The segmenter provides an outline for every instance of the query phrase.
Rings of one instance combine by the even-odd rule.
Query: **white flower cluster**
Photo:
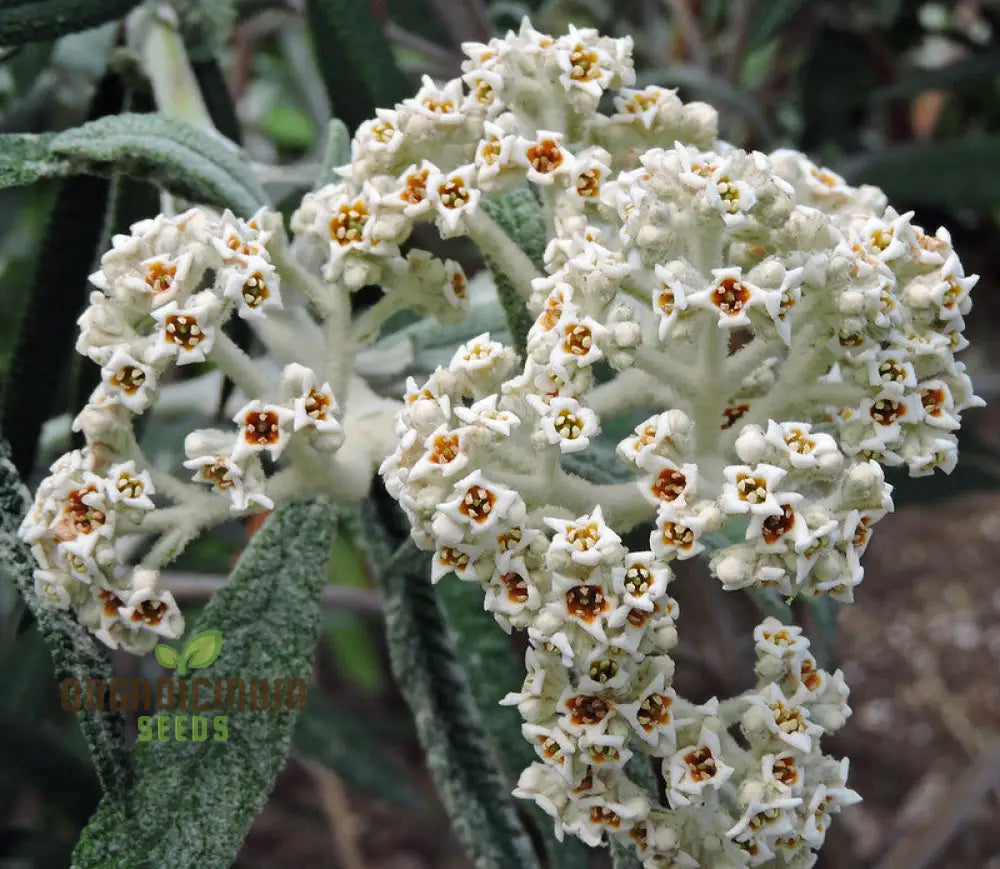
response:
[[[170,593],[158,589],[157,570],[147,565],[131,571],[121,566],[115,538],[141,530],[142,516],[154,509],[151,473],[137,467],[130,418],[149,409],[168,366],[208,360],[231,313],[252,320],[281,305],[278,276],[267,245],[284,243],[280,217],[263,210],[248,221],[195,208],[173,217],[161,216],[135,224],[128,235],[118,235],[90,281],[97,287],[79,321],[81,331],[76,348],[101,366],[101,381],[72,425],[86,436],[87,447],[60,457],[38,490],[32,508],[21,527],[21,537],[31,544],[37,561],[36,590],[55,607],[74,610],[79,620],[108,645],[142,654],[163,637],[180,637],[184,622]],[[344,440],[330,384],[318,382],[314,371],[293,363],[284,368],[280,401],[251,400],[234,416],[238,431],[198,430],[185,438],[186,467],[194,472],[194,480],[228,496],[232,513],[275,506],[267,493],[262,453],[277,460],[293,433],[324,453],[336,450]]]
[[[98,451],[87,448],[67,453],[54,463],[37,491],[32,508],[21,524],[20,535],[30,546],[38,566],[34,572],[36,593],[54,608],[74,610],[80,622],[113,649],[120,645],[137,652],[149,651],[161,638],[175,638],[183,633],[184,620],[170,592],[158,589],[156,572],[142,569],[131,571],[121,566],[114,546],[115,536],[136,531],[144,515],[153,509],[154,488],[147,471],[137,471],[133,460],[111,464],[98,458]]]
[[[872,525],[893,507],[882,466],[905,466],[913,476],[954,468],[961,411],[981,404],[955,352],[961,349],[971,287],[943,229],[930,237],[870,187],[856,188],[795,152],[749,153],[715,139],[715,112],[659,88],[619,91],[611,116],[599,111],[604,89],[631,83],[630,43],[575,29],[556,40],[524,26],[518,34],[469,47],[462,81],[432,86],[360,130],[345,183],[363,186],[372,214],[423,171],[431,182],[422,211],[447,235],[465,232],[497,263],[508,254],[483,227],[479,199],[530,182],[551,230],[545,270],[522,289],[535,318],[524,361],[485,334],[467,343],[421,386],[411,380],[397,426],[399,446],[381,467],[388,489],[409,515],[417,545],[434,552],[433,579],[451,572],[484,586],[486,607],[503,627],[527,629],[531,642],[525,691],[515,697],[544,763],[525,772],[519,788],[557,818],[559,827],[596,844],[603,834],[633,839],[648,866],[812,865],[829,813],[856,796],[845,788],[846,767],[818,752],[818,737],[839,727],[849,713],[843,679],[817,670],[799,633],[767,622],[758,628],[758,688],[736,699],[695,708],[670,692],[677,607],[667,594],[671,562],[711,550],[709,568],[728,590],[751,586],[852,601]],[[596,485],[567,470],[589,450],[609,417],[640,410],[649,416],[616,449],[636,482]],[[653,805],[622,769],[638,749],[661,758],[670,811]],[[452,176],[462,180],[461,220],[447,219],[433,186]],[[628,552],[618,535],[650,522],[649,551]],[[511,280],[524,280],[523,263],[507,255]],[[738,719],[748,748],[728,734]]]

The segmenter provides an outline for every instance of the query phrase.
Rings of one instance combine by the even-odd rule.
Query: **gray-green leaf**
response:
[[[398,685],[414,715],[418,736],[426,753],[429,770],[457,834],[479,869],[537,869],[538,863],[530,842],[516,815],[508,784],[499,769],[495,753],[483,729],[483,724],[470,691],[468,679],[457,658],[454,639],[448,631],[429,581],[429,560],[407,540],[379,574],[385,598],[385,613],[391,664]]]
[[[122,17],[140,2],[140,0],[62,0],[16,0],[9,2],[0,3],[0,45],[17,46],[25,43],[51,40],[68,33],[85,30]]]
[[[209,738],[205,742],[151,741],[138,743],[135,752],[138,779],[124,813],[103,801],[77,845],[72,866],[84,869],[99,867],[169,867],[176,869],[221,869],[232,864],[254,816],[264,803],[287,754],[298,709],[254,709],[228,711],[228,741],[213,741],[214,726],[221,713],[206,711]],[[197,627],[220,629],[226,639],[220,656],[198,676],[209,679],[275,680],[308,679],[319,626],[319,598],[327,576],[328,561],[336,524],[335,508],[323,498],[281,506],[254,537],[233,572],[230,583],[203,609]]]
[[[542,210],[532,190],[527,187],[522,187],[499,196],[483,200],[483,208],[528,256],[539,270],[544,274],[544,251],[548,235]],[[516,349],[524,357],[527,334],[535,319],[505,274],[491,262],[488,262],[496,284],[498,293]]]
[[[44,178],[65,175],[68,170],[68,161],[53,157],[50,151],[50,145],[55,133],[34,134],[9,133],[0,135],[0,188],[31,184]]]
[[[249,216],[266,203],[267,198],[239,149],[223,140],[181,121],[156,114],[125,113],[96,120],[58,134],[50,143],[51,154],[69,160],[75,170],[101,175],[117,171],[142,180],[147,180],[194,201],[230,208],[242,216]]]
[[[89,679],[111,680],[113,673],[107,650],[67,612],[53,609],[38,597],[33,586],[34,560],[27,547],[18,537],[17,528],[30,502],[28,493],[10,460],[9,446],[0,437],[0,577],[8,576],[22,594],[51,653],[57,680],[76,678],[83,685]],[[132,767],[125,740],[124,719],[120,713],[107,710],[80,711],[78,719],[95,763],[106,801],[111,807],[121,808],[132,780]]]
[[[449,624],[454,631],[457,652],[468,674],[471,691],[511,788],[517,780],[522,770],[537,760],[536,754],[521,733],[521,717],[515,708],[498,704],[506,693],[521,690],[525,673],[524,664],[514,652],[509,638],[483,608],[483,593],[479,585],[460,581],[453,573],[445,578],[435,587]],[[544,841],[548,865],[552,869],[573,869],[586,865],[588,858],[586,846],[572,836],[559,843],[555,838],[552,819],[534,805],[527,803],[522,806],[531,817]]]

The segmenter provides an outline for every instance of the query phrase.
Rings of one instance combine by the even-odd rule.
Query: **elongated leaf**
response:
[[[85,30],[122,17],[133,8],[139,4],[140,0],[63,0],[14,0],[14,2],[0,4],[0,45],[15,46],[31,42],[48,41],[68,33]]]
[[[0,188],[27,185],[48,177],[58,177],[68,172],[68,162],[52,157],[49,145],[56,134],[29,134],[7,133],[0,135]]]
[[[2,426],[11,445],[13,462],[22,476],[27,477],[33,465],[38,438],[45,420],[63,410],[66,404],[57,407],[58,391],[64,384],[60,374],[72,367],[76,355],[73,348],[77,319],[86,302],[88,291],[88,276],[100,254],[97,248],[105,222],[110,188],[108,180],[87,176],[68,178],[61,182],[41,247],[29,303],[22,321],[3,398]],[[121,81],[112,71],[102,77],[89,107],[89,116],[95,119],[120,111],[125,97]],[[52,373],[40,380],[36,374],[43,369]]]
[[[345,124],[339,118],[333,118],[328,125],[326,146],[321,170],[316,179],[313,190],[317,190],[327,184],[339,181],[340,177],[335,175],[334,170],[351,161],[351,147],[350,134]]]
[[[232,864],[254,816],[265,801],[288,752],[298,709],[230,710],[227,714],[228,741],[213,740],[219,712],[206,712],[208,739],[202,742],[172,740],[140,742],[135,751],[138,778],[125,815],[103,802],[82,837],[74,854],[74,867],[169,867],[176,869],[221,869]],[[197,676],[208,679],[277,680],[308,678],[319,625],[319,597],[327,575],[327,564],[336,526],[336,513],[329,501],[323,498],[281,506],[251,540],[229,582],[202,611],[196,630],[219,629],[224,639],[220,656]]]
[[[541,207],[530,188],[522,187],[498,197],[482,201],[484,209],[500,225],[511,239],[528,255],[540,272],[544,274],[544,250],[548,236]],[[521,356],[525,355],[527,334],[536,318],[532,315],[504,272],[488,260],[497,288],[498,293],[516,349]]]
[[[362,121],[374,116],[375,106],[389,107],[410,95],[412,88],[397,64],[390,46],[373,14],[372,4],[355,0],[307,0],[306,9],[317,60],[335,114],[353,131]]]
[[[483,608],[483,592],[477,584],[462,582],[453,574],[445,577],[435,588],[455,637],[456,651],[467,673],[472,694],[511,788],[517,780],[522,770],[537,760],[537,755],[521,733],[521,719],[515,707],[499,706],[500,699],[509,692],[521,690],[525,673],[523,663],[513,651],[508,637]],[[587,848],[570,836],[562,844],[555,839],[551,818],[535,806],[526,803],[521,806],[531,817],[544,840],[548,866],[552,869],[571,869],[587,864]]]
[[[9,578],[19,589],[45,640],[52,657],[57,681],[73,677],[83,684],[89,679],[111,680],[113,673],[107,651],[67,613],[47,606],[35,593],[32,576],[35,565],[28,548],[17,536],[17,528],[28,507],[29,497],[10,458],[9,445],[0,437],[0,579]],[[132,780],[132,767],[125,740],[124,721],[120,713],[107,710],[80,711],[78,718],[109,805],[120,810]]]
[[[458,663],[454,641],[447,628],[429,581],[429,560],[407,540],[379,575],[385,597],[385,612],[390,656],[395,679],[414,716],[418,734],[427,756],[428,767],[457,834],[479,869],[508,869],[512,867],[539,867],[532,846],[517,818],[507,782],[500,771],[471,693],[467,676]]]
[[[222,140],[180,121],[156,114],[123,114],[99,119],[59,134],[50,142],[51,154],[71,161],[72,171],[106,176],[115,171],[152,183],[197,202],[226,207],[243,216],[248,217],[267,201],[266,196],[239,150]]]
[[[990,209],[1000,204],[1000,176],[990,171],[972,172],[969,167],[994,166],[1000,159],[1000,136],[980,136],[943,142],[927,142],[891,148],[856,160],[842,168],[852,183],[869,183],[881,187],[893,202],[903,205],[928,205],[969,209]]]
[[[213,124],[229,139],[237,144],[242,144],[242,131],[236,111],[235,106],[219,62],[213,57],[202,60],[193,60],[191,65]]]
[[[808,0],[770,0],[757,5],[749,27],[749,45],[754,46],[763,44],[774,36],[796,15],[808,5]]]

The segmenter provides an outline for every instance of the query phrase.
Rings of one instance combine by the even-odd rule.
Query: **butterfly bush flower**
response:
[[[328,376],[346,393],[347,377],[339,365],[324,375],[296,361],[285,365],[278,380],[236,346],[224,330],[233,314],[261,327],[284,308],[279,262],[302,282],[333,325],[327,343],[337,348],[351,340],[342,317],[331,315],[331,297],[344,290],[304,279],[288,246],[279,216],[264,209],[247,221],[196,206],[182,213],[138,222],[127,235],[116,236],[91,281],[96,288],[81,318],[77,349],[101,366],[101,381],[72,424],[87,444],[54,462],[20,528],[37,561],[36,592],[55,607],[69,610],[106,645],[146,653],[161,638],[180,637],[185,623],[171,592],[160,587],[159,572],[202,528],[232,516],[274,507],[277,499],[324,489],[355,498],[388,447],[384,429],[396,406],[379,400],[362,384],[354,384],[357,409],[353,451],[341,459],[338,455],[347,438],[340,406]],[[194,430],[184,440],[185,468],[194,475],[188,484],[159,469],[144,455],[132,431],[133,417],[149,412],[173,367],[213,362],[237,384],[240,403],[228,428]],[[134,569],[124,566],[124,538],[133,535],[161,535]],[[449,264],[440,277],[454,289],[464,286],[464,275]],[[288,347],[267,347],[278,356],[287,355]]]
[[[824,742],[851,714],[843,675],[820,669],[801,630],[768,618],[755,628],[754,688],[698,705],[675,693],[673,652],[681,629],[672,562],[699,557],[721,587],[853,601],[873,526],[893,508],[885,467],[919,476],[955,468],[961,413],[980,404],[958,354],[975,277],[966,275],[945,230],[927,233],[871,186],[856,187],[795,151],[748,152],[718,139],[716,111],[654,85],[636,89],[630,42],[577,28],[553,38],[525,22],[517,33],[466,46],[461,76],[445,83],[425,77],[416,94],[359,126],[336,180],[306,194],[290,218],[291,242],[278,215],[265,209],[247,220],[199,207],[135,224],[103,257],[76,347],[101,367],[101,382],[73,423],[87,444],[54,462],[20,531],[38,560],[36,589],[52,606],[70,610],[105,643],[139,652],[183,630],[183,621],[157,574],[204,526],[321,490],[343,500],[365,497],[376,466],[410,523],[414,542],[432,554],[431,579],[477,583],[499,627],[528,634],[525,683],[503,701],[517,708],[538,759],[524,770],[514,791],[551,815],[557,835],[631,847],[646,867],[811,867],[833,816],[859,798],[847,785],[847,763],[824,754]],[[530,314],[517,351],[489,332],[469,337],[426,377],[409,377],[399,401],[380,397],[362,380],[359,349],[401,308],[458,324],[469,309],[469,284],[460,265],[419,246],[428,233],[472,240]],[[167,381],[203,362],[217,366],[238,388],[224,427],[195,429],[183,441],[185,481],[152,465],[132,435],[132,417],[148,412]],[[547,235],[541,272],[491,215],[516,201]],[[226,333],[233,314],[244,319],[266,351],[268,364],[243,352]],[[122,566],[121,537],[160,535],[135,568]],[[373,283],[384,297],[352,324],[349,295]],[[637,763],[657,769],[661,789],[648,793],[633,774]],[[613,423],[628,434],[610,449],[601,433]]]
[[[736,697],[694,706],[671,688],[679,611],[669,592],[673,561],[706,554],[708,571],[725,589],[766,588],[783,595],[853,600],[873,525],[894,507],[883,468],[899,466],[915,476],[954,468],[961,413],[979,404],[958,353],[975,278],[965,275],[945,229],[929,235],[870,186],[857,188],[795,151],[747,152],[717,139],[716,112],[659,87],[632,89],[631,42],[577,29],[557,38],[525,25],[487,44],[466,44],[462,80],[431,86],[359,130],[343,182],[307,198],[295,221],[330,269],[371,281],[392,274],[409,221],[434,221],[443,235],[468,234],[505,273],[534,317],[521,358],[485,334],[470,341],[422,383],[411,381],[396,424],[397,447],[381,466],[386,485],[408,516],[417,545],[434,552],[433,580],[452,574],[484,588],[484,604],[503,628],[528,631],[525,687],[504,701],[517,706],[539,761],[523,771],[516,794],[536,801],[565,832],[593,845],[611,838],[634,848],[645,866],[811,866],[833,815],[859,798],[846,784],[847,764],[823,754],[822,741],[850,715],[843,676],[819,669],[801,632],[769,618],[756,628],[756,687]],[[506,239],[483,207],[483,199],[526,185],[534,191],[550,232],[542,274]],[[607,452],[586,461],[605,420],[642,412],[647,416],[617,447],[617,482],[591,482],[587,468],[613,473]],[[367,214],[356,245],[344,254],[330,232],[341,201],[362,200]],[[626,761],[636,753],[657,758],[666,803],[633,782]],[[459,217],[442,213],[441,179],[453,179]],[[649,534],[645,551],[630,551],[625,534]]]

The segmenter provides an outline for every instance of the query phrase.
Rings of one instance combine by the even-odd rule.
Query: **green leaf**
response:
[[[389,107],[411,95],[412,87],[400,69],[379,23],[374,16],[372,4],[355,0],[306,0],[306,11],[318,64],[335,115],[351,129],[373,116],[375,107]]]
[[[50,142],[51,154],[69,161],[72,171],[105,176],[115,171],[149,182],[196,202],[230,208],[239,215],[248,217],[267,202],[266,195],[254,177],[251,168],[240,150],[223,139],[202,131],[184,122],[157,114],[125,113],[99,119],[58,134]]]
[[[314,187],[315,191],[330,183],[341,180],[333,170],[351,161],[351,136],[346,126],[339,118],[333,118],[328,125],[326,147],[321,171],[317,177]]]
[[[990,171],[973,171],[969,168],[995,166],[1000,160],[1000,136],[976,136],[967,138],[940,142],[926,142],[890,148],[855,160],[841,169],[852,183],[870,183],[882,188],[892,202],[903,205],[930,205],[948,208],[983,210],[994,208],[1000,203],[1000,175]]]
[[[61,374],[72,370],[75,359],[74,340],[78,330],[77,319],[85,306],[88,295],[88,277],[99,254],[97,250],[106,216],[110,186],[105,179],[83,176],[66,179],[61,182],[42,242],[29,301],[21,325],[4,392],[0,419],[11,446],[13,463],[23,477],[27,477],[32,471],[38,439],[45,420],[66,408],[67,401],[59,402],[59,390],[64,384]],[[124,96],[120,81],[114,73],[102,77],[89,108],[89,115],[94,118],[120,111]],[[44,368],[54,374],[40,382],[35,373]]]
[[[507,777],[509,788],[514,786],[522,770],[537,760],[537,755],[521,733],[521,718],[515,707],[500,706],[499,702],[508,692],[520,690],[525,676],[524,662],[514,653],[507,635],[483,607],[483,593],[478,584],[465,582],[449,573],[435,588],[448,622],[454,632],[457,653],[467,673],[472,694],[490,738],[498,753],[501,766]],[[579,841],[571,837],[560,844],[555,838],[551,818],[533,804],[522,804],[544,839],[548,866],[552,869],[570,869],[587,864],[587,849]]]
[[[429,581],[429,559],[408,540],[378,574],[385,598],[385,614],[391,664],[396,681],[414,716],[418,735],[426,754],[429,770],[458,836],[479,869],[537,868],[539,864],[523,828],[518,819],[507,781],[502,775],[471,693],[468,678],[458,662],[454,640],[448,631]]]
[[[768,2],[756,5],[755,13],[752,17],[748,29],[748,41],[751,46],[758,46],[766,42],[777,34],[794,17],[806,8],[809,0],[768,0]]]
[[[186,669],[205,669],[217,659],[222,649],[223,638],[221,630],[207,630],[196,635],[186,643],[181,658],[181,665],[178,671],[179,675],[184,675]]]
[[[89,29],[120,18],[139,4],[140,0],[88,0],[84,2],[73,0],[16,0],[9,2],[0,3],[0,46],[17,46],[25,43],[53,40],[65,34]]]
[[[242,131],[236,111],[235,105],[227,85],[223,71],[218,61],[214,57],[201,60],[191,60],[191,66],[202,94],[205,104],[213,123],[220,132],[236,144],[242,144]]]
[[[50,144],[56,133],[37,134],[17,133],[0,134],[0,188],[31,184],[48,177],[56,177],[66,174],[68,167],[67,161],[53,158],[50,152]]]
[[[484,209],[528,256],[539,270],[544,274],[544,252],[548,235],[542,210],[532,190],[527,187],[523,187],[493,198],[483,200],[482,204]],[[521,356],[525,355],[527,334],[535,319],[503,271],[487,260],[495,281],[498,293],[516,349]]]
[[[265,801],[288,752],[298,709],[230,710],[227,714],[228,742],[211,738],[220,713],[207,711],[209,739],[203,742],[151,741],[136,745],[137,782],[124,813],[103,802],[78,842],[73,865],[82,869],[105,867],[196,869],[231,866],[253,818]],[[319,598],[327,576],[327,565],[336,527],[336,510],[328,500],[319,498],[280,506],[251,541],[234,570],[228,585],[206,606],[198,620],[198,629],[218,628],[226,637],[221,655],[198,676],[207,679],[279,680],[308,678],[319,627]]]
[[[17,528],[30,503],[29,495],[11,461],[8,443],[0,437],[0,577],[9,577],[20,591],[51,653],[57,682],[73,677],[83,684],[89,679],[109,680],[114,676],[107,650],[67,612],[53,609],[36,595],[33,583],[34,560],[27,547],[17,536]],[[122,806],[132,780],[133,770],[126,744],[124,719],[119,712],[96,710],[78,712],[78,720],[95,764],[107,803],[116,809]]]
[[[158,644],[154,649],[154,654],[160,665],[168,669],[172,669],[176,668],[180,661],[180,654],[173,647],[163,644]]]

